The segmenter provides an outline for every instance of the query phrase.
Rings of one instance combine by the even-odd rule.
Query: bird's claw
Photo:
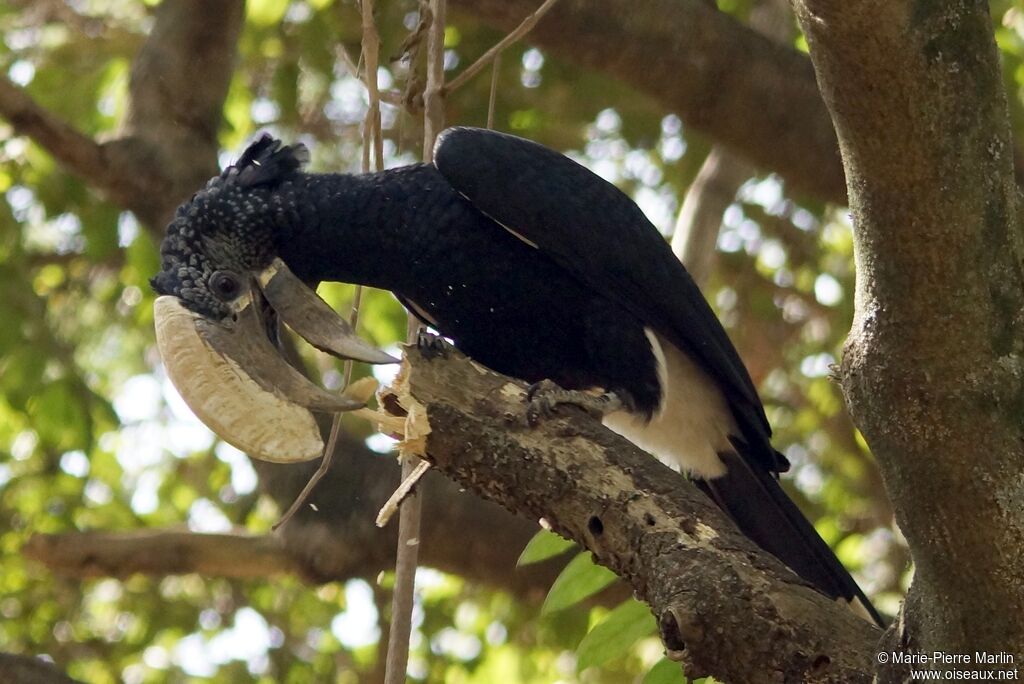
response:
[[[416,345],[423,357],[429,360],[437,358],[446,358],[449,356],[452,346],[444,337],[431,333],[424,329],[420,329],[417,333],[416,341]]]
[[[527,406],[526,413],[527,422],[532,428],[540,423],[542,419],[550,418],[554,414],[558,404],[557,393],[566,391],[550,380],[543,380],[528,386],[526,397]]]
[[[575,390],[566,390],[550,380],[543,380],[533,384],[528,388],[526,397],[527,405],[526,416],[529,426],[536,426],[543,419],[549,418],[557,413],[557,407],[564,404],[576,406],[584,410],[593,418],[600,420],[605,415],[622,407],[622,402],[614,392],[597,395]]]

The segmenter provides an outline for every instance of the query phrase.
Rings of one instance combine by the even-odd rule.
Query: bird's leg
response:
[[[616,392],[605,392],[601,394],[594,394],[582,391],[565,389],[548,379],[532,384],[527,390],[527,419],[530,425],[536,425],[542,419],[553,415],[558,405],[566,404],[580,407],[593,417],[599,419],[608,414],[626,407],[626,403]]]
[[[424,357],[429,360],[437,358],[447,358],[452,348],[451,344],[441,336],[429,332],[425,329],[421,329],[417,332],[416,346]]]

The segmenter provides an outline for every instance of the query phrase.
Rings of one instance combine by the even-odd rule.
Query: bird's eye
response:
[[[241,288],[240,278],[235,274],[229,271],[215,271],[209,279],[209,285],[212,292],[218,299],[226,302],[234,299],[239,295]]]

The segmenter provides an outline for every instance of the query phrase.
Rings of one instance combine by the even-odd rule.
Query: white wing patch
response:
[[[662,388],[662,403],[649,423],[622,410],[605,416],[604,424],[672,467],[705,479],[721,476],[727,470],[717,454],[734,450],[728,439],[730,434],[740,433],[724,396],[714,380],[685,353],[645,327],[652,351],[657,360],[659,380]]]

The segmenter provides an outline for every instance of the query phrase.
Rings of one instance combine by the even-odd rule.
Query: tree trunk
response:
[[[971,669],[984,669],[973,659],[976,651],[1013,653],[1018,664],[1024,659],[1024,372],[1021,355],[1024,342],[1022,243],[1006,104],[987,4],[962,0],[925,2],[800,0],[795,4],[840,141],[854,223],[857,272],[856,315],[842,364],[842,383],[849,408],[878,459],[902,529],[911,548],[917,570],[900,620],[889,636],[889,648],[911,652],[971,654]],[[881,667],[881,681],[904,681],[904,668]]]

